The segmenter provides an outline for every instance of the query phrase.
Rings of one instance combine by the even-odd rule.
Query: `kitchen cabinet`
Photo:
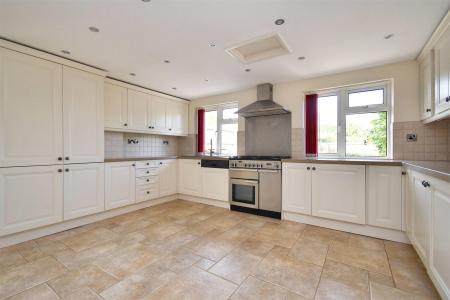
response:
[[[62,117],[63,113],[62,92],[62,65],[10,50],[0,48],[0,167],[61,164],[63,155],[63,138]]]
[[[64,220],[67,220],[97,213],[105,210],[105,199],[104,195],[105,189],[105,183],[104,178],[105,168],[103,163],[92,163],[88,164],[76,164],[64,165]]]
[[[282,207],[283,211],[298,213],[309,215],[311,215],[311,167],[309,164],[293,163],[283,163],[282,176]]]
[[[150,102],[148,106],[148,114],[149,118],[148,127],[153,131],[164,132],[168,131],[166,122],[167,120],[167,100],[161,97],[155,95],[151,95]]]
[[[141,202],[149,200],[159,198],[159,163],[154,160],[149,161],[140,161],[136,162],[136,202]]]
[[[104,158],[104,102],[103,98],[104,86],[104,78],[100,76],[65,66],[63,68],[63,115],[64,149],[64,159],[65,163],[76,163],[103,162]]]
[[[432,200],[431,228],[431,249],[430,254],[429,267],[432,274],[435,277],[445,294],[445,298],[450,299],[450,236],[449,232],[450,224],[450,183],[432,178],[429,186]]]
[[[434,51],[430,51],[419,63],[419,85],[420,95],[419,93],[420,101],[421,119],[423,120],[433,116],[434,112]]]
[[[149,126],[148,125],[148,118],[147,111],[150,99],[150,95],[139,91],[128,89],[128,128],[134,130],[147,130]]]
[[[202,197],[202,170],[200,160],[184,159],[180,159],[178,166],[178,193],[194,196]]]
[[[159,162],[159,196],[162,197],[175,194],[177,193],[177,160],[163,160]]]
[[[449,109],[450,107],[450,51],[450,26],[442,35],[438,42],[436,44],[434,48],[435,62],[436,85],[435,106],[435,110],[436,114],[440,113]]]
[[[388,228],[398,230],[402,230],[402,168],[399,166],[368,166],[366,170],[367,172],[367,206],[368,224],[370,225]]]
[[[337,220],[362,224],[366,224],[365,213],[365,165],[349,165],[327,164],[317,164],[311,166],[311,183],[312,215]]]
[[[136,170],[133,162],[114,162],[105,164],[105,207],[107,210],[135,203],[135,194]]]
[[[184,103],[176,101],[170,101],[167,105],[167,121],[166,119],[167,124],[166,126],[168,130],[174,133],[179,134],[187,134],[188,120],[187,116],[188,114],[188,105]]]
[[[62,166],[53,165],[53,166],[18,167],[12,168],[0,168],[0,236],[14,233],[62,221],[63,217],[63,174]]]
[[[202,178],[202,197],[216,200],[225,201],[229,201],[229,169],[213,168],[201,168]]]
[[[104,115],[105,125],[104,123],[105,128],[120,129],[126,129],[128,126],[128,92],[126,88],[106,82],[105,85],[104,100],[105,104]]]

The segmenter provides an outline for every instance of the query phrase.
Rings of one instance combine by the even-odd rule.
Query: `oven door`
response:
[[[259,185],[258,180],[243,179],[239,179],[231,178],[230,181],[230,193],[229,191],[230,199],[230,204],[233,205],[252,208],[258,209],[259,203],[259,194],[258,196]]]

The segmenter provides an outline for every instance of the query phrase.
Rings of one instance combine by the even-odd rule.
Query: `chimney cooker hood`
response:
[[[254,102],[238,110],[237,114],[245,118],[250,117],[267,116],[274,115],[287,114],[291,112],[279,104],[273,101],[273,85],[269,83],[265,83],[257,86],[257,101]]]

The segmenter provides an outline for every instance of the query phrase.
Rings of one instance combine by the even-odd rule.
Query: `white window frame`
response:
[[[233,102],[229,103],[206,106],[202,108],[205,109],[205,112],[212,111],[217,111],[217,125],[216,144],[218,149],[213,149],[215,155],[216,154],[221,155],[223,150],[222,145],[222,125],[227,124],[238,124],[238,118],[234,119],[223,119],[223,110],[227,109],[234,108],[238,109],[238,102]],[[207,145],[208,145],[208,141],[205,141],[205,153],[209,153],[210,149]],[[236,155],[236,153],[232,155]]]
[[[319,158],[355,158],[386,159],[392,157],[392,117],[391,113],[392,109],[392,84],[391,80],[383,80],[383,81],[347,86],[339,88],[317,91],[318,97],[337,96],[338,109],[337,124],[337,154],[322,154],[318,153]],[[387,112],[387,142],[386,155],[385,157],[373,156],[346,156],[346,115],[383,112]],[[349,93],[377,90],[378,89],[383,89],[384,100],[382,104],[377,104],[364,106],[350,107],[349,104]]]

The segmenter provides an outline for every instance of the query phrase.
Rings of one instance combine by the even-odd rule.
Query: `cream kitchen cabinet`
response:
[[[59,222],[63,219],[63,174],[62,166],[53,165],[53,166],[20,167],[10,168],[0,168],[0,236],[6,235]]]
[[[309,215],[311,215],[311,164],[293,163],[283,163],[282,176],[282,207],[283,211],[298,213]]]
[[[104,158],[104,101],[103,97],[104,89],[104,78],[100,76],[65,66],[63,68],[63,118],[64,140],[64,159],[65,163],[78,163],[103,162]]]
[[[318,164],[311,167],[312,175],[312,188],[311,192],[312,198],[312,215],[337,220],[362,224],[366,224],[365,211],[365,165]]]
[[[104,103],[105,102],[104,108],[105,129],[124,129],[128,128],[128,92],[126,88],[121,86],[115,85],[105,81]]]
[[[419,63],[419,87],[420,95],[419,93],[420,101],[421,119],[424,120],[433,116],[434,112],[434,51],[430,51]]]
[[[366,183],[367,199],[367,214],[368,218],[367,223],[370,225],[388,228],[398,230],[402,230],[402,167],[398,166],[367,166],[366,171],[367,185]]]
[[[436,114],[442,113],[450,108],[450,26],[442,35],[438,42],[436,44],[434,48],[435,64],[436,87],[435,104],[435,110]]]
[[[62,118],[63,114],[62,91],[62,65],[10,50],[0,48],[0,167],[60,164],[62,164],[63,152],[63,135]]]
[[[177,160],[162,160],[157,163],[159,163],[159,196],[162,197],[172,195],[177,193]]]
[[[103,163],[92,163],[88,164],[72,164],[64,166],[64,220],[67,220],[97,213],[105,210],[105,199],[104,195],[105,191],[105,180],[104,182],[105,167]]]
[[[134,162],[114,162],[105,164],[105,207],[107,210],[135,203],[135,191],[136,173]]]
[[[216,200],[225,201],[225,202],[229,201],[229,170],[220,168],[201,168],[202,178],[202,197]]]
[[[152,131],[159,132],[164,132],[168,131],[167,126],[167,106],[168,100],[158,96],[152,95],[149,101],[148,108],[148,112],[147,114],[149,118],[148,124],[148,128]]]
[[[148,127],[149,127],[148,114],[147,112],[150,100],[150,95],[139,91],[128,89],[128,128],[132,130],[143,131],[147,131]]]
[[[200,160],[188,159],[180,159],[178,165],[178,193],[194,196],[202,197],[202,171],[201,164]]]
[[[166,123],[167,130],[176,134],[187,134],[188,123],[188,117],[187,119],[188,111],[188,105],[184,103],[176,101],[170,101],[167,105],[167,116],[166,120],[167,124]]]

